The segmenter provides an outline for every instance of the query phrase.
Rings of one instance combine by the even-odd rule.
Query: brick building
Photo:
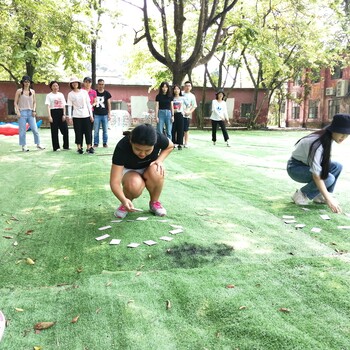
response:
[[[305,94],[305,88],[299,82],[288,82],[288,97],[286,107],[286,127],[322,127],[330,123],[334,114],[339,113],[350,113],[350,98],[349,94],[350,66],[343,69],[336,67],[333,72],[328,68],[321,70],[318,78],[314,79],[310,84],[310,90],[309,94]]]

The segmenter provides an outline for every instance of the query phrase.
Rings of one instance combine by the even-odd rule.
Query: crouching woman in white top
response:
[[[288,175],[294,180],[301,183],[307,183],[301,189],[296,191],[292,198],[296,205],[307,205],[311,199],[316,203],[323,204],[327,204],[333,213],[341,213],[341,209],[338,203],[332,196],[337,180],[342,170],[342,166],[340,163],[331,161],[331,148],[333,141],[340,144],[347,138],[350,133],[350,115],[344,114],[338,114],[333,117],[332,123],[328,127],[301,138],[296,144],[292,156],[289,160],[287,166]]]

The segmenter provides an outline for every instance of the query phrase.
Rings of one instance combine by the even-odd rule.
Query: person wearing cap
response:
[[[293,180],[302,183],[307,184],[295,192],[292,199],[296,205],[308,205],[310,200],[318,204],[327,204],[333,213],[341,213],[341,209],[338,203],[332,196],[337,180],[342,170],[342,164],[331,160],[331,149],[333,141],[340,144],[347,138],[350,133],[350,115],[346,114],[336,114],[333,119],[330,125],[323,129],[310,134],[297,141],[292,155],[287,164],[287,173]]]
[[[89,154],[93,154],[94,150],[92,146],[92,131],[93,115],[92,108],[90,102],[89,96],[86,90],[81,89],[81,83],[78,78],[74,77],[70,81],[70,87],[72,90],[68,95],[67,101],[68,109],[68,118],[70,125],[73,117],[73,124],[75,135],[75,142],[77,146],[77,153],[82,154],[84,153],[83,148],[83,139],[85,135],[86,146],[87,146],[86,152]],[[73,112],[71,111],[73,106]]]
[[[18,89],[15,94],[14,103],[15,112],[19,118],[19,145],[22,146],[22,151],[26,152],[30,151],[29,150],[26,145],[26,130],[27,132],[26,124],[28,123],[31,129],[34,136],[34,142],[39,150],[46,149],[40,143],[40,138],[36,122],[36,100],[35,91],[31,88],[33,83],[30,76],[24,75],[20,81],[22,88]]]
[[[226,120],[228,125],[230,125],[229,120],[226,102],[224,99],[225,97],[224,91],[220,89],[215,93],[216,99],[212,101],[211,114],[210,118],[212,126],[212,141],[214,146],[217,140],[216,135],[217,127],[220,126],[223,136],[227,146],[230,147],[229,141],[229,137],[226,129],[225,122]]]

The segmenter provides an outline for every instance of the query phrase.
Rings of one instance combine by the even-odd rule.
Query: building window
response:
[[[333,68],[333,73],[331,75],[331,79],[341,79],[342,77],[342,68],[341,70],[340,66],[337,66]]]
[[[308,118],[311,119],[317,119],[318,117],[318,109],[319,101],[317,100],[310,100],[309,103],[309,109]]]
[[[329,100],[328,103],[328,119],[331,120],[332,120],[334,115],[339,113],[340,111],[340,101],[339,99],[335,99],[333,100]]]
[[[243,104],[242,102],[241,106],[241,110],[240,117],[243,118],[249,118],[251,117],[252,109],[252,104]]]
[[[292,119],[300,119],[300,106],[295,104],[295,105],[292,106]]]

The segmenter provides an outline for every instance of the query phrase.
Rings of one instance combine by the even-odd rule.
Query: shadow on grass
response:
[[[210,263],[216,263],[221,261],[226,257],[233,255],[234,251],[233,247],[223,244],[214,244],[209,247],[191,243],[184,242],[183,244],[179,245],[167,250],[168,255],[174,259],[174,263],[177,267],[186,268],[197,268]]]

